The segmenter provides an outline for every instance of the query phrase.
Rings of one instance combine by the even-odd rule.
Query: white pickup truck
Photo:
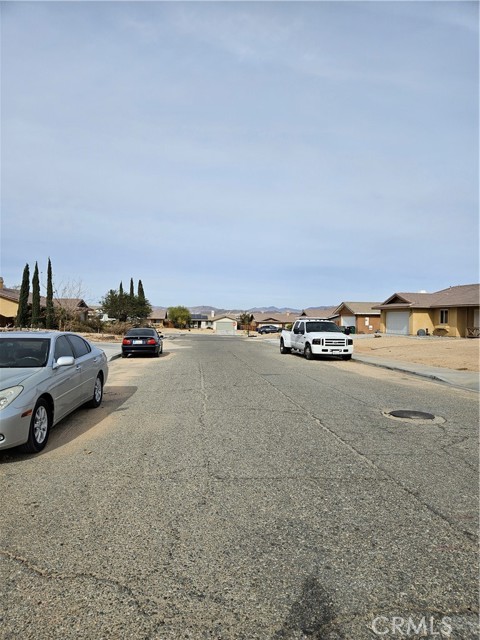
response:
[[[338,356],[345,360],[351,359],[353,351],[353,340],[350,336],[343,333],[335,323],[321,318],[300,318],[295,321],[291,331],[286,330],[282,330],[280,341],[280,353],[285,354],[294,351],[300,352],[309,360],[313,359],[315,355],[331,355]]]

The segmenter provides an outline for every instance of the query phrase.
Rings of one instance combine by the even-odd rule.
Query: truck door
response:
[[[303,350],[304,338],[304,323],[301,321],[297,321],[293,327],[292,338],[292,347],[296,349]]]
[[[301,321],[299,324],[298,343],[298,349],[303,352],[305,343],[305,322]]]

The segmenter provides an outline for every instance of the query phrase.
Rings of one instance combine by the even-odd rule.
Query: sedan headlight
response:
[[[4,389],[0,391],[0,411],[5,408],[14,401],[23,390],[23,386],[18,385]]]

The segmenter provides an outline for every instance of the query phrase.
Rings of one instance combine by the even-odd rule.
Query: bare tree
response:
[[[59,329],[68,331],[72,329],[73,325],[80,320],[83,312],[87,312],[88,308],[84,300],[86,296],[86,291],[81,280],[72,280],[61,282],[56,288],[54,285],[54,307]]]

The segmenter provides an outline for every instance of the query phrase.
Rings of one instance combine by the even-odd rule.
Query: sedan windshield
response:
[[[323,322],[306,322],[307,331],[308,333],[317,332],[334,332],[338,333],[340,330],[338,326],[332,322],[327,321]]]
[[[50,339],[44,338],[14,338],[2,337],[0,340],[0,368],[14,368],[45,367],[47,363],[50,345]]]

